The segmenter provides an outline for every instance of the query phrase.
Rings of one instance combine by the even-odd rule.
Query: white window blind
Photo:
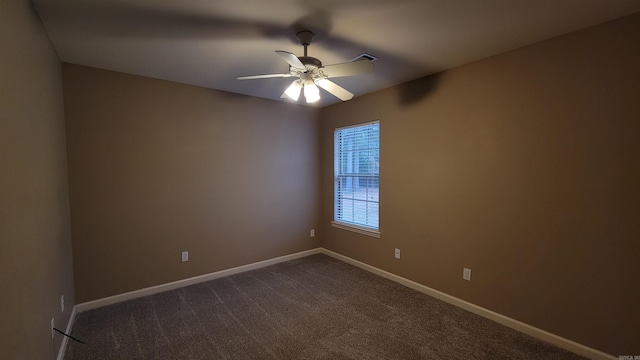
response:
[[[380,148],[380,130],[379,121],[336,129],[334,133],[334,222],[375,230],[379,230],[379,170]]]

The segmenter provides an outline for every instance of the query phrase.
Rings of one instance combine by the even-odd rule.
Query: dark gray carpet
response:
[[[84,345],[70,340],[66,352],[66,360],[87,359],[488,359],[579,359],[583,358],[423,294],[324,255],[314,255],[260,269],[77,314],[72,335],[88,343]]]

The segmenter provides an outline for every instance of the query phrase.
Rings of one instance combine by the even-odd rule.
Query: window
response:
[[[334,135],[334,221],[332,225],[379,237],[379,168],[380,146],[380,128],[379,121],[336,129]]]

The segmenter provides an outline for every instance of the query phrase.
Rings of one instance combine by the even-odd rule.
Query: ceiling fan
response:
[[[310,44],[314,36],[313,32],[306,30],[297,33],[296,35],[300,42],[304,47],[304,56],[298,58],[295,54],[285,51],[279,50],[275,51],[283,60],[289,64],[289,73],[243,76],[237,77],[238,80],[261,79],[268,78],[291,77],[298,78],[292,82],[282,95],[281,98],[289,97],[296,102],[303,91],[307,103],[312,103],[317,101],[321,98],[318,86],[343,101],[348,101],[355,95],[328,79],[331,78],[359,75],[372,72],[374,68],[372,61],[367,58],[362,58],[354,61],[324,66],[317,58],[307,56],[307,48]]]

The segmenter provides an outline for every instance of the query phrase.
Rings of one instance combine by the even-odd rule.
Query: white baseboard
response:
[[[196,284],[239,273],[248,271],[303,257],[323,252],[320,247],[313,249],[270,259],[219,271],[194,277],[133,291],[75,305],[78,312],[82,312],[125,301],[158,293]]]
[[[72,325],[76,312],[81,312],[137,298],[175,289],[235,274],[260,268],[295,259],[315,254],[322,253],[388,279],[473,313],[531,336],[593,360],[614,360],[618,358],[600,351],[500,314],[410,280],[348,257],[324,248],[317,248],[275,258],[194,277],[95,300],[75,305],[66,333],[70,333]],[[57,360],[62,360],[66,348],[67,338],[65,337]]]
[[[513,329],[562,348],[593,360],[615,360],[619,358],[600,351],[527,324],[500,314],[439,291],[402,277],[332,251],[320,247],[322,253],[370,272],[388,279],[463,309]]]
[[[57,360],[64,360],[65,353],[69,338],[67,336],[63,336],[62,342],[58,353]],[[71,334],[76,315],[76,306],[72,307],[72,311],[68,322],[65,331],[66,334]]]

